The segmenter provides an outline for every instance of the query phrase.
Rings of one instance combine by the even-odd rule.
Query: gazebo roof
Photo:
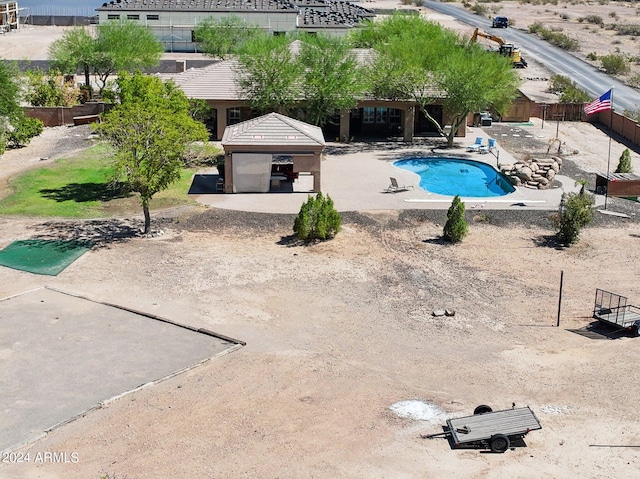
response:
[[[228,146],[268,146],[309,147],[322,148],[326,145],[321,128],[277,113],[270,113],[266,115],[226,127],[221,143],[223,147]]]

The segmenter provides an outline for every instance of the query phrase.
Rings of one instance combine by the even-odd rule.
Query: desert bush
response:
[[[629,110],[625,109],[623,113],[625,117],[626,117],[640,123],[640,107],[634,110]]]
[[[597,54],[594,52],[590,52],[586,57],[587,59],[592,61],[596,61],[598,58]]]
[[[579,42],[576,40],[564,34],[561,30],[557,29],[549,30],[540,22],[535,22],[529,26],[529,32],[538,35],[543,39],[567,51],[575,51],[579,50]]]
[[[598,15],[590,15],[586,17],[585,16],[585,21],[586,21],[591,24],[600,25],[604,25],[604,22],[602,18]]]
[[[334,236],[340,231],[342,217],[335,209],[332,199],[327,195],[325,198],[320,191],[316,197],[309,196],[308,200],[302,206],[294,222],[293,231],[302,241],[325,240]]]
[[[616,12],[610,12],[609,15],[609,17],[616,19],[618,18],[618,16]]]
[[[528,29],[530,33],[535,34],[539,33],[541,31],[546,29],[542,23],[538,21],[536,21],[529,26]]]
[[[615,26],[616,33],[619,35],[638,36],[640,36],[640,25],[627,25],[621,24]]]
[[[632,75],[628,78],[627,79],[625,83],[632,87],[633,88],[640,89],[640,74],[638,73]]]
[[[39,119],[23,116],[16,121],[12,130],[8,132],[7,138],[7,142],[9,146],[16,148],[21,146],[25,146],[29,143],[31,139],[41,134],[43,130],[44,126],[43,122]]]
[[[447,213],[447,220],[443,230],[443,238],[447,241],[454,243],[460,242],[468,233],[468,224],[464,218],[465,210],[465,206],[457,194],[453,199]]]
[[[628,63],[624,57],[620,55],[614,54],[611,54],[600,57],[600,61],[602,69],[608,74],[615,75],[627,73],[630,71],[630,67]]]
[[[556,236],[559,242],[569,245],[574,243],[578,240],[581,229],[586,226],[592,221],[594,214],[594,207],[595,201],[592,195],[585,192],[579,193],[566,193],[562,195],[561,203],[557,214],[552,217],[553,223],[557,231]]]
[[[629,148],[626,148],[621,155],[619,159],[619,163],[614,173],[633,173],[633,169],[632,169],[630,152]]]
[[[424,6],[424,0],[415,0],[415,2],[416,6],[420,7]]]
[[[578,87],[576,83],[566,76],[560,75],[553,75],[549,81],[549,92],[561,95],[560,96],[560,103],[584,103],[589,101],[590,97],[585,91]]]
[[[565,13],[563,13],[559,15],[561,19],[566,20],[570,19],[569,18],[569,15]]]
[[[471,11],[477,15],[482,16],[487,16],[489,12],[488,8],[484,5],[482,5],[477,3],[471,7]]]

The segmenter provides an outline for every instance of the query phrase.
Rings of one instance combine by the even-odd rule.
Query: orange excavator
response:
[[[478,37],[485,38],[498,44],[500,48],[496,51],[504,56],[509,56],[512,60],[514,68],[527,68],[527,63],[521,54],[520,50],[513,43],[509,43],[499,36],[484,32],[476,28],[471,37],[469,44],[475,43]]]

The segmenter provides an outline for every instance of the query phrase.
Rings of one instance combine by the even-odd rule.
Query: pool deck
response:
[[[497,163],[512,163],[516,160],[498,144],[493,153],[466,152],[466,146],[475,140],[475,132],[472,138],[456,139],[457,147],[445,150],[435,149],[427,145],[408,145],[400,143],[365,143],[343,144],[328,142],[322,166],[321,186],[323,194],[328,194],[333,200],[337,211],[397,210],[408,209],[446,209],[451,205],[452,197],[428,192],[418,186],[420,179],[417,174],[394,166],[394,162],[400,159],[419,156],[444,156],[481,161],[497,167]],[[293,183],[293,190],[264,193],[225,194],[219,193],[190,195],[199,202],[212,207],[231,210],[273,213],[297,214],[312,190],[312,177],[302,175]],[[461,198],[467,209],[510,209],[557,210],[563,192],[577,192],[579,188],[573,179],[558,175],[554,184],[559,185],[545,190],[517,187],[515,192],[501,197],[481,198]],[[395,177],[400,185],[412,185],[414,189],[390,194],[386,191],[390,183],[389,177]],[[605,200],[596,195],[596,206]]]

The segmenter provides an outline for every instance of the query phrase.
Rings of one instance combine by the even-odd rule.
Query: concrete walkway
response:
[[[392,165],[399,159],[415,157],[440,156],[470,159],[491,164],[495,167],[499,163],[514,163],[514,158],[497,144],[495,151],[487,153],[467,152],[466,147],[474,142],[477,131],[472,138],[457,139],[458,147],[445,150],[433,150],[431,146],[409,146],[399,143],[356,143],[350,144],[328,143],[322,165],[322,191],[333,199],[337,211],[391,210],[412,209],[448,209],[453,197],[431,193],[419,188],[419,175]],[[189,195],[203,204],[222,209],[258,212],[296,214],[312,192],[312,177],[301,176],[293,185],[293,190],[279,192],[230,194],[214,193]],[[558,186],[544,190],[517,187],[515,192],[501,197],[483,198],[461,198],[468,208],[557,210],[563,192],[579,191],[573,179],[558,175],[556,179]],[[402,185],[413,185],[413,189],[396,193],[386,193],[392,176]],[[484,144],[488,138],[484,133]]]

